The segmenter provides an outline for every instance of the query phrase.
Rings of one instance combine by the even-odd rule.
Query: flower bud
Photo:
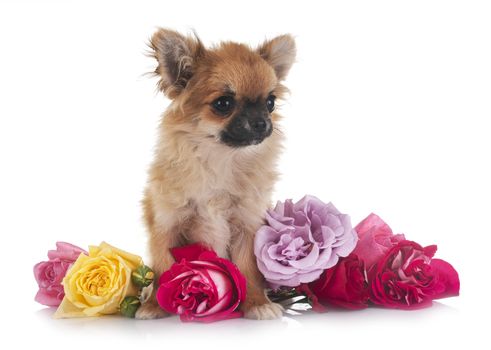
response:
[[[149,267],[145,265],[140,265],[137,269],[132,272],[132,274],[131,278],[133,283],[140,288],[146,287],[148,286],[153,282],[154,278],[154,274],[153,270]]]
[[[120,305],[120,312],[123,316],[131,318],[134,318],[137,311],[141,304],[139,298],[135,296],[126,296]]]

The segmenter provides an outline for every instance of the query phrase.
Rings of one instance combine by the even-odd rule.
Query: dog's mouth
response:
[[[255,134],[245,135],[235,135],[231,133],[224,129],[220,135],[220,142],[228,146],[235,148],[261,144],[266,138],[270,136],[272,132],[270,130],[268,133],[259,135]]]

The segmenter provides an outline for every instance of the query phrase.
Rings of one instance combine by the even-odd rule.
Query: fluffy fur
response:
[[[155,158],[150,168],[148,182],[143,201],[144,215],[149,235],[149,250],[157,277],[174,263],[168,248],[194,242],[202,242],[214,249],[220,256],[231,259],[247,278],[247,301],[241,306],[247,318],[268,319],[281,317],[281,307],[270,302],[265,295],[262,278],[257,269],[253,249],[254,234],[264,221],[264,213],[271,204],[271,194],[277,177],[276,164],[281,149],[282,135],[278,125],[279,115],[273,111],[271,117],[273,133],[259,144],[242,147],[230,147],[220,141],[220,133],[235,115],[225,117],[217,115],[211,106],[212,102],[224,94],[232,94],[237,102],[237,110],[248,101],[263,101],[268,95],[273,94],[280,99],[286,90],[281,84],[294,60],[295,54],[295,44],[290,35],[283,35],[265,43],[256,49],[241,44],[226,42],[212,48],[205,48],[198,38],[184,36],[168,29],[159,29],[152,37],[150,46],[158,63],[156,74],[160,77],[159,88],[173,101],[162,118]],[[152,295],[137,313],[137,318],[145,319],[165,316]]]

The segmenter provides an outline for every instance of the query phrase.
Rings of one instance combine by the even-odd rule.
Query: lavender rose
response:
[[[356,245],[358,238],[356,233],[352,227],[349,216],[338,211],[331,202],[327,204],[315,197],[307,195],[298,202],[294,204],[291,199],[284,202],[278,202],[274,210],[269,210],[266,215],[267,225],[261,227],[256,234],[254,251],[257,259],[258,268],[273,288],[284,286],[293,287],[316,280],[324,270],[334,266],[338,261],[339,257],[346,257],[352,252]]]

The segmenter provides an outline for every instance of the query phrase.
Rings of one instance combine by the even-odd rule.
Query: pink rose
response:
[[[381,259],[386,253],[391,248],[400,241],[404,240],[405,238],[403,234],[394,235],[390,227],[378,216],[372,213],[355,227],[359,240],[356,247],[353,252],[361,260],[365,263],[365,266],[368,272],[375,263]]]
[[[369,281],[371,292],[371,302],[386,307],[404,309],[413,309],[430,306],[433,299],[455,296],[459,295],[460,282],[456,270],[448,263],[442,260],[432,258],[438,248],[434,245],[423,248],[415,242],[405,240],[398,243],[388,251],[385,255],[369,272]]]
[[[67,271],[79,256],[81,253],[88,254],[85,250],[71,244],[64,242],[56,242],[56,250],[52,250],[48,251],[48,261],[40,262],[34,266],[34,275],[39,287],[39,289],[35,297],[35,301],[46,306],[59,306],[64,296],[64,290],[61,283]]]
[[[368,305],[369,292],[364,263],[354,254],[350,254],[348,257],[340,259],[338,263],[335,267],[325,270],[319,279],[309,284],[310,289],[320,302],[332,304],[344,308],[356,310],[366,308]]]
[[[193,244],[183,247],[170,249],[176,261],[169,270],[163,273],[159,281],[159,287],[156,294],[157,301],[164,310],[170,313],[179,314],[182,321],[189,321],[210,322],[240,317],[243,313],[237,310],[240,303],[244,301],[246,296],[246,280],[235,265],[228,260],[218,257],[216,253],[199,244]]]

